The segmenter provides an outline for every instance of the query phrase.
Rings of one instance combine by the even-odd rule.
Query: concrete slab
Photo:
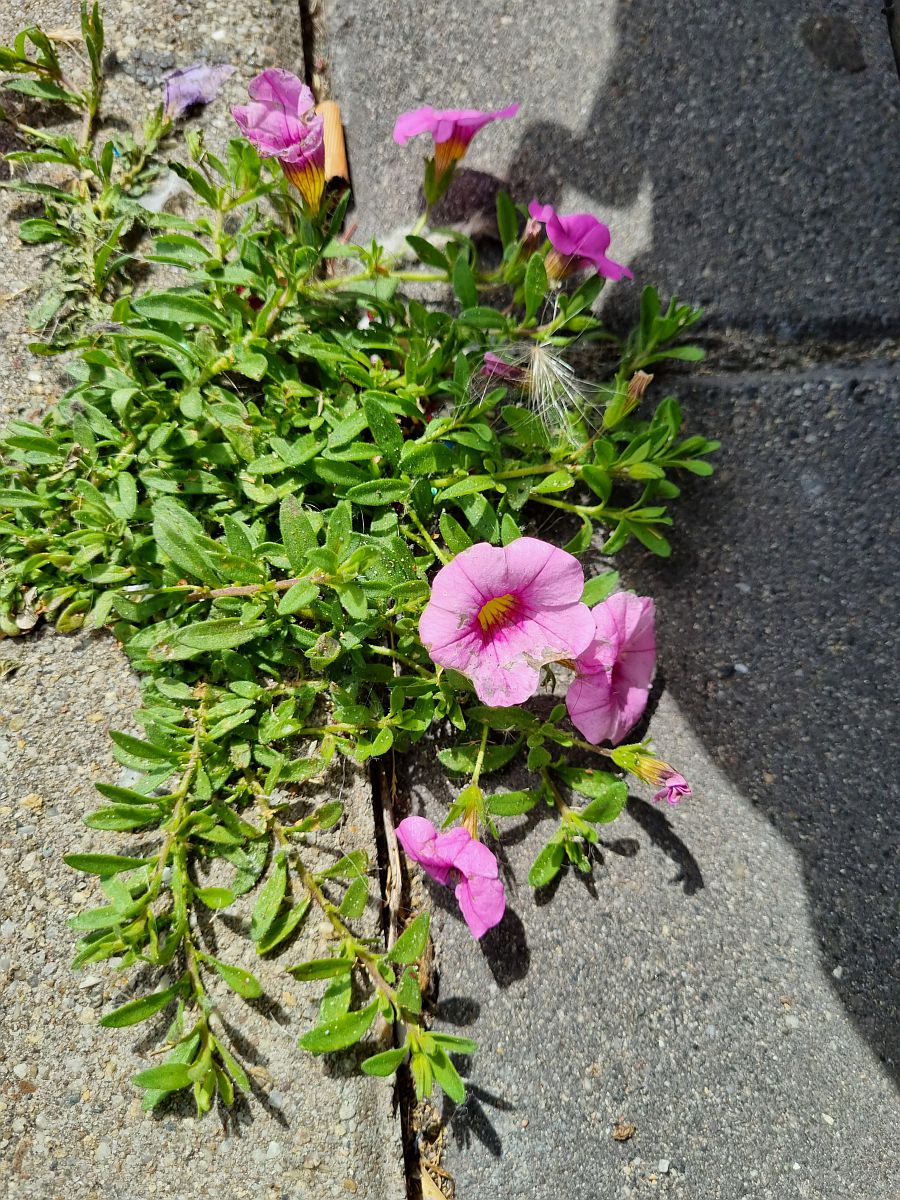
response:
[[[70,970],[75,935],[66,925],[67,916],[96,902],[95,890],[62,863],[62,854],[109,845],[109,836],[85,831],[79,819],[98,805],[93,782],[118,778],[121,770],[111,757],[107,728],[128,728],[139,697],[136,680],[110,638],[82,635],[67,638],[47,632],[20,641],[0,643],[0,988],[0,1192],[14,1200],[87,1200],[102,1194],[110,1200],[148,1200],[152,1197],[309,1198],[355,1195],[373,1200],[402,1200],[406,1193],[400,1137],[390,1082],[361,1077],[347,1059],[315,1060],[297,1047],[297,1038],[315,1022],[314,988],[293,983],[282,967],[325,951],[315,920],[281,963],[258,960],[242,930],[249,916],[243,900],[235,914],[216,914],[206,930],[222,957],[257,972],[268,999],[251,1005],[224,991],[215,995],[253,1081],[255,1096],[226,1119],[220,1112],[197,1122],[186,1105],[143,1116],[130,1077],[150,1064],[148,1025],[124,1033],[96,1027],[99,1015],[127,999],[129,978],[107,964],[75,975]],[[202,117],[213,145],[234,133],[226,102],[241,99],[249,75],[271,62],[300,68],[299,21],[291,0],[253,0],[248,4],[124,2],[108,6],[106,35],[119,64],[108,83],[111,106],[126,117],[152,103],[166,71],[198,61],[232,61],[240,68],[225,93]],[[39,414],[58,394],[63,374],[55,360],[34,360],[27,352],[26,318],[42,268],[41,248],[21,246],[9,215],[21,200],[0,191],[0,293],[4,301],[0,335],[0,423],[15,413]],[[349,810],[335,846],[366,846],[375,859],[371,797],[365,775],[349,772],[332,783]],[[76,2],[6,4],[0,16],[0,42],[34,20],[55,29],[76,23]],[[373,903],[372,933],[381,926]]]
[[[775,0],[725,7],[694,0],[578,0],[543,11],[508,0],[457,0],[439,8],[406,0],[328,0],[330,82],[346,116],[362,234],[407,224],[416,204],[420,162],[428,139],[419,139],[403,150],[390,141],[396,113],[419,105],[492,107],[518,100],[523,105],[517,120],[499,123],[477,137],[464,165],[511,180],[514,195],[593,211],[612,226],[614,255],[634,268],[638,283],[653,282],[707,308],[713,324],[774,332],[786,339],[807,335],[857,336],[900,331],[900,261],[895,182],[900,168],[900,140],[896,135],[900,93],[883,17],[877,5],[863,7],[845,0],[810,6]],[[617,286],[618,303],[629,305],[635,286]],[[471,179],[470,202],[477,204],[484,188]]]
[[[697,795],[673,811],[636,795],[620,822],[609,828],[591,879],[566,874],[552,897],[532,894],[526,883],[528,865],[553,828],[549,820],[524,818],[502,841],[513,912],[476,948],[442,889],[433,888],[440,988],[437,1010],[445,1026],[479,1039],[483,1048],[469,1065],[470,1100],[449,1116],[456,1144],[447,1161],[463,1196],[506,1194],[539,1199],[666,1195],[702,1200],[807,1196],[823,1200],[892,1200],[900,1186],[893,1131],[899,1120],[896,956],[897,826],[891,771],[883,765],[897,757],[896,680],[888,650],[897,608],[896,583],[886,577],[884,552],[896,542],[894,399],[900,377],[873,370],[869,376],[721,381],[696,388],[685,401],[692,425],[725,442],[718,475],[687,490],[670,562],[654,564],[643,554],[624,559],[631,583],[657,599],[661,661],[651,731],[658,746],[692,780]],[[425,759],[412,776],[413,809],[438,819],[453,793]],[[614,1140],[619,1123],[637,1127],[629,1141]],[[495,787],[525,786],[516,774]]]

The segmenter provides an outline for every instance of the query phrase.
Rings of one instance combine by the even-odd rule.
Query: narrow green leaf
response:
[[[373,1076],[385,1077],[393,1074],[407,1057],[408,1049],[405,1045],[397,1048],[388,1050],[365,1059],[360,1065],[363,1073]]]
[[[287,972],[299,981],[304,982],[319,979],[330,978],[347,974],[352,970],[353,963],[348,959],[338,957],[324,959],[312,960],[287,968]]]
[[[539,853],[532,864],[528,876],[528,884],[535,889],[544,886],[553,880],[560,870],[564,856],[564,848],[560,842],[549,842]]]
[[[369,1005],[362,1009],[337,1018],[325,1025],[315,1028],[299,1039],[299,1046],[315,1054],[331,1052],[353,1045],[362,1039],[374,1020],[378,1007],[377,1000],[373,1000]]]
[[[364,878],[357,878],[350,883],[344,896],[339,909],[340,915],[351,919],[359,918],[364,913],[368,897],[368,880]]]
[[[76,870],[103,877],[134,869],[155,861],[151,858],[142,858],[105,854],[72,854],[64,856],[64,863]]]
[[[548,282],[547,274],[543,258],[540,254],[534,253],[530,259],[527,265],[524,286],[525,311],[526,321],[534,318],[543,300],[547,290]]]
[[[132,1077],[132,1081],[138,1088],[168,1092],[179,1090],[189,1087],[193,1081],[190,1076],[188,1065],[171,1061],[170,1062],[145,1070]]]
[[[251,919],[250,937],[256,943],[261,942],[271,927],[280,909],[285,896],[288,878],[286,856],[282,851],[276,855],[270,876],[259,892]]]
[[[99,1024],[107,1028],[119,1028],[132,1025],[144,1021],[159,1012],[169,1004],[183,989],[183,980],[168,988],[131,1001],[101,1017]]]
[[[233,990],[244,998],[257,998],[262,995],[262,986],[252,973],[241,968],[228,964],[210,956],[205,956],[204,961],[213,967],[226,984]]]
[[[604,600],[618,589],[620,575],[615,571],[608,571],[587,580],[581,602],[591,607]]]
[[[391,961],[404,964],[408,964],[417,961],[424,951],[427,944],[430,918],[426,912],[416,917],[406,928],[386,957]]]

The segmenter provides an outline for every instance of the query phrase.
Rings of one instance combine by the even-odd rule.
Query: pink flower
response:
[[[271,68],[262,72],[251,81],[248,88],[251,103],[233,108],[232,114],[244,135],[256,148],[262,157],[274,157],[278,159],[287,178],[300,192],[309,210],[314,213],[318,211],[324,187],[325,150],[324,145],[323,119],[314,112],[315,101],[312,92],[298,77],[283,69]]]
[[[474,839],[466,828],[458,827],[440,833],[431,822],[422,817],[412,816],[401,821],[396,830],[397,838],[407,855],[422,866],[431,877],[445,886],[456,880],[455,895],[470,931],[476,939],[481,938],[488,929],[499,923],[505,913],[505,896],[495,856],[485,845]]]
[[[542,664],[576,657],[588,648],[596,630],[591,612],[581,601],[584,584],[583,569],[572,555],[540,540],[523,536],[503,548],[480,542],[460,553],[435,575],[429,602],[420,618],[419,633],[433,660],[470,678],[481,701],[492,706],[510,706],[524,702],[538,691]]]
[[[176,120],[194,105],[206,105],[213,101],[226,80],[234,73],[235,67],[226,64],[213,66],[197,63],[189,67],[175,70],[166,76],[164,83],[164,111],[172,120]]]
[[[632,272],[626,267],[613,261],[606,255],[611,239],[610,229],[590,214],[583,213],[560,216],[551,205],[542,205],[536,200],[529,205],[529,214],[535,220],[544,223],[552,248],[545,258],[548,276],[559,279],[575,272],[592,268],[605,278],[616,281],[624,277],[633,278]]]
[[[576,678],[567,690],[566,703],[570,719],[587,740],[593,743],[605,741],[619,742],[639,719],[645,709],[655,665],[656,649],[654,604],[651,599],[622,591],[612,595],[592,610],[596,637],[586,652],[576,660]]]
[[[507,362],[492,352],[487,352],[484,356],[480,373],[487,378],[496,379],[518,386],[524,385],[527,380],[527,372],[524,368]]]
[[[429,106],[402,113],[396,120],[393,135],[395,142],[404,147],[413,136],[431,132],[435,148],[435,173],[438,179],[458,160],[464,156],[473,137],[483,127],[494,120],[514,117],[520,105],[513,104],[504,109],[487,112],[472,109],[450,110],[435,110]]]
[[[659,781],[662,785],[661,789],[654,794],[653,800],[658,802],[665,798],[671,804],[677,804],[680,799],[692,795],[692,788],[684,777],[667,764],[662,764],[666,769]]]

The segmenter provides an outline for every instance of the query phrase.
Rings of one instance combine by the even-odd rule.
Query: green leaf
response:
[[[254,975],[250,972],[207,955],[203,960],[213,967],[226,984],[234,991],[245,998],[257,998],[263,994],[261,985]]]
[[[453,266],[452,279],[453,287],[463,309],[468,309],[476,307],[478,303],[478,291],[469,261],[465,251],[460,251]]]
[[[417,961],[421,956],[427,944],[430,918],[428,914],[424,913],[416,917],[406,928],[387,955],[388,960],[398,963],[407,964]]]
[[[368,880],[364,878],[357,878],[350,883],[339,908],[339,914],[349,919],[360,918],[365,910],[368,898]]]
[[[387,409],[375,393],[365,393],[363,400],[363,406],[367,422],[377,446],[390,461],[395,464],[399,461],[404,442],[403,436],[394,414]]]
[[[555,878],[561,868],[564,856],[564,848],[561,842],[553,841],[543,847],[533,862],[528,875],[528,884],[534,888],[539,888],[548,884]]]
[[[408,1055],[408,1049],[406,1045],[371,1056],[360,1063],[362,1072],[368,1075],[383,1077],[393,1075]]]
[[[495,480],[490,476],[481,474],[468,477],[450,485],[440,493],[439,499],[442,503],[454,498],[482,492],[493,489]]]
[[[497,794],[486,799],[486,808],[489,815],[504,817],[520,815],[528,811],[534,807],[540,798],[540,792],[536,790],[523,790]]]
[[[515,206],[509,195],[506,191],[500,190],[497,195],[496,206],[498,229],[504,249],[513,244],[518,239],[519,221],[519,216]]]
[[[114,805],[97,810],[83,818],[83,822],[88,828],[107,831],[127,831],[158,823],[162,816],[159,806],[147,803],[142,805]]]
[[[317,875],[321,879],[344,878],[353,879],[365,874],[368,866],[368,856],[365,850],[357,849],[344,856],[331,866]]]
[[[269,927],[267,932],[256,944],[257,953],[261,955],[268,953],[287,939],[301,923],[309,910],[311,903],[309,897],[304,897],[299,903],[278,915]]]
[[[309,518],[299,501],[293,495],[287,495],[282,502],[279,511],[279,521],[281,534],[286,553],[292,569],[298,574],[302,574],[306,568],[306,559],[308,554],[318,546],[318,540]]]
[[[132,1077],[132,1082],[139,1088],[164,1092],[174,1091],[189,1087],[193,1083],[187,1064],[171,1061],[143,1071]]]
[[[464,1103],[466,1096],[465,1086],[455,1067],[444,1050],[439,1045],[427,1054],[435,1077],[439,1085],[449,1098],[458,1104]]]
[[[201,652],[215,652],[234,648],[255,639],[268,631],[268,625],[259,621],[244,623],[240,618],[214,618],[182,627],[168,639],[173,647],[183,647],[189,650]],[[170,657],[178,657],[177,653]]]
[[[409,485],[402,480],[392,479],[380,479],[357,484],[349,489],[346,494],[346,498],[356,505],[369,506],[383,506],[405,500],[409,491]]]
[[[301,580],[285,591],[280,600],[276,610],[281,615],[291,615],[308,606],[319,597],[319,588],[314,584],[306,580]]]
[[[132,306],[136,312],[147,319],[173,323],[180,325],[200,325],[207,324],[224,331],[228,326],[228,319],[224,313],[216,309],[206,300],[198,296],[174,291],[148,293],[132,301]]]
[[[331,958],[312,960],[287,968],[287,972],[297,980],[302,982],[345,975],[352,971],[353,961],[340,957]]]
[[[548,285],[548,279],[543,257],[536,253],[531,256],[526,271],[524,284],[525,318],[527,322],[535,317],[539,307],[543,301]]]
[[[348,1013],[310,1031],[299,1040],[299,1046],[315,1054],[331,1052],[348,1047],[360,1041],[371,1025],[378,1009],[378,1001],[374,999],[369,1005],[360,1010]]]
[[[628,795],[627,786],[624,781],[617,781],[612,784],[604,795],[592,800],[590,804],[585,807],[580,814],[583,819],[595,823],[609,823],[615,820],[621,813],[627,802]]]
[[[107,854],[70,854],[64,856],[63,861],[73,869],[86,873],[105,877],[144,866],[156,860],[151,858],[140,858]]]
[[[190,1064],[193,1060],[200,1043],[200,1034],[194,1034],[186,1040],[179,1043],[167,1057],[161,1065],[165,1067],[182,1064]],[[167,1096],[175,1089],[163,1087],[151,1088],[146,1089],[141,1105],[141,1110],[146,1112],[154,1109]]]
[[[449,270],[449,264],[445,255],[423,238],[415,235],[407,235],[406,240],[417,256],[422,262],[443,271]]]
[[[610,788],[622,782],[610,772],[605,771],[567,767],[559,767],[554,770],[565,784],[573,790],[592,799],[602,799],[609,794]]]
[[[180,980],[176,985],[131,1001],[101,1017],[99,1024],[107,1028],[119,1028],[132,1025],[148,1019],[163,1009],[177,996],[183,991],[184,982]]]
[[[286,893],[288,879],[286,856],[280,851],[275,857],[272,871],[264,886],[260,889],[252,915],[250,933],[251,939],[257,943],[262,941],[278,914]]]
[[[202,887],[193,889],[195,896],[207,907],[214,910],[225,908],[232,904],[235,899],[234,893],[229,888],[221,887]]]
[[[430,1032],[431,1040],[449,1052],[470,1055],[475,1053],[478,1049],[478,1043],[472,1039],[456,1035],[439,1032]]]
[[[452,772],[469,774],[473,772],[481,743],[472,742],[459,745],[439,751],[438,756],[441,763]],[[490,744],[486,747],[482,764],[482,774],[485,775],[502,768],[512,761],[520,751],[521,739],[515,742],[503,744]]]
[[[591,607],[601,602],[616,591],[620,577],[617,571],[608,571],[587,580],[581,602]]]
[[[441,512],[439,523],[440,530],[446,544],[454,555],[460,553],[473,544],[471,540],[458,522],[446,510]]]

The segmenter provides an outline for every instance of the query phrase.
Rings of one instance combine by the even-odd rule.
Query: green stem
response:
[[[390,648],[377,645],[369,645],[365,648],[371,653],[389,658],[409,667],[423,678],[433,678],[433,673],[424,668],[414,659]]]
[[[481,739],[472,775],[471,782],[472,787],[477,786],[483,766],[486,749],[489,733],[489,726],[483,723]]]
[[[410,506],[407,510],[407,515],[427,542],[428,546],[442,564],[446,565],[450,560],[445,553],[436,543],[413,509]]]

